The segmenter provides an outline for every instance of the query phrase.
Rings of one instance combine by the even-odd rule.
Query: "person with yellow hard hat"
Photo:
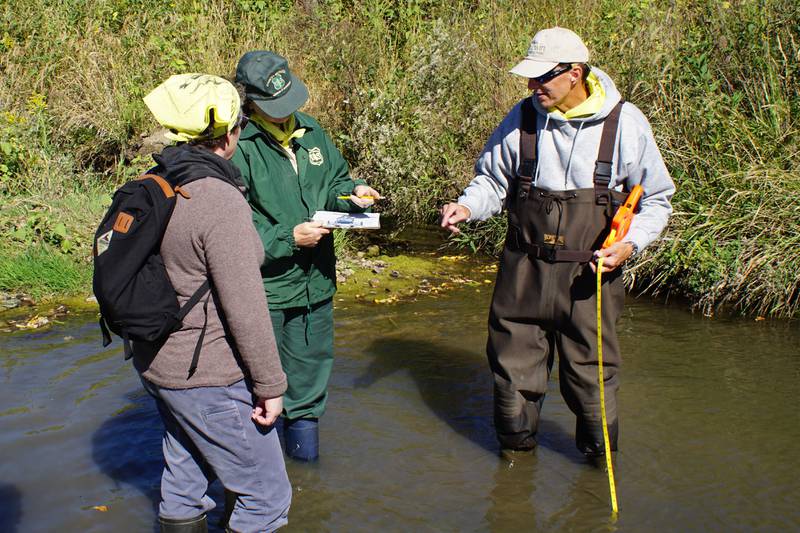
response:
[[[134,363],[144,386],[154,398],[165,427],[163,446],[166,465],[162,477],[158,517],[162,532],[207,532],[206,513],[215,506],[205,490],[216,477],[235,498],[227,530],[241,532],[271,531],[285,524],[292,495],[279,440],[273,425],[282,410],[282,396],[286,389],[286,378],[280,363],[259,270],[265,254],[241,189],[240,172],[230,162],[246,119],[240,112],[241,99],[234,85],[220,77],[203,74],[184,74],[170,77],[144,98],[145,104],[176,144],[153,156],[157,164],[149,173],[162,177],[177,194],[177,201],[162,240],[160,254],[181,305],[185,304],[198,287],[208,280],[212,289],[202,305],[194,306],[164,343],[154,346],[134,344]]]

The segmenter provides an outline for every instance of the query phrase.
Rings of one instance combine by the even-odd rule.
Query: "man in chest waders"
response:
[[[488,359],[494,376],[494,413],[496,434],[503,449],[532,450],[553,358],[558,353],[560,390],[566,402],[576,416],[576,445],[587,457],[604,455],[598,375],[595,258],[604,256],[602,297],[604,387],[611,448],[617,450],[618,426],[616,395],[619,384],[618,371],[621,360],[615,326],[624,305],[622,265],[656,238],[664,228],[671,212],[670,199],[675,189],[657,147],[647,119],[633,104],[624,101],[606,73],[588,65],[589,52],[579,36],[567,29],[555,27],[537,32],[524,59],[510,71],[527,79],[532,95],[519,102],[496,128],[475,164],[475,177],[455,203],[447,203],[441,210],[441,226],[457,234],[460,222],[486,219],[507,207],[509,226],[489,315]],[[624,239],[600,251],[614,214],[632,187],[638,184],[644,189],[639,211]]]

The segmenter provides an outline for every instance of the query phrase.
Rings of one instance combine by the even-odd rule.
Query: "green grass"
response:
[[[380,206],[394,229],[434,222],[438,205],[455,198],[472,176],[472,163],[494,127],[526,91],[525,82],[506,72],[523,55],[535,29],[556,24],[576,29],[586,40],[596,64],[611,75],[624,95],[646,113],[679,190],[674,198],[675,214],[662,241],[645,251],[628,279],[633,286],[653,293],[683,294],[707,313],[722,307],[753,315],[796,316],[800,307],[798,189],[800,164],[800,7],[795,0],[702,0],[694,2],[643,0],[580,0],[570,3],[542,0],[534,7],[520,0],[463,1],[417,0],[247,0],[196,2],[188,0],[68,0],[58,3],[35,0],[0,4],[0,198],[3,203],[0,224],[4,234],[29,228],[0,246],[2,257],[19,257],[42,246],[78,265],[88,265],[88,244],[101,213],[94,201],[149,165],[144,138],[158,131],[140,98],[170,74],[195,71],[231,76],[238,58],[249,49],[267,48],[284,54],[312,91],[305,109],[320,119],[348,159],[355,175],[366,179],[388,197]],[[496,251],[503,241],[505,222],[501,218],[469,228],[455,243],[472,250]],[[64,209],[64,198],[86,198],[77,210]],[[27,280],[32,291],[38,280]]]
[[[72,295],[86,293],[87,289],[91,287],[91,269],[87,268],[85,264],[78,263],[70,257],[57,253],[50,249],[44,248],[34,248],[15,256],[5,256],[0,259],[0,290],[11,293],[24,292],[36,298],[49,297],[56,295]]]
[[[111,199],[110,194],[101,187],[88,185],[57,196],[48,194],[9,196],[0,196],[4,208],[0,217],[0,230],[5,237],[0,244],[0,291],[15,293],[20,292],[28,294],[37,299],[73,295],[85,295],[91,292],[91,252],[93,233]]]

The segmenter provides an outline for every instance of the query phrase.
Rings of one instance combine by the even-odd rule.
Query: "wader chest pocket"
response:
[[[519,251],[522,249],[521,245],[522,241],[521,232],[519,228],[509,222],[506,240],[506,247],[510,250],[515,251]]]

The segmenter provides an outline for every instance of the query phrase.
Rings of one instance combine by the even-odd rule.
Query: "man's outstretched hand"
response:
[[[440,210],[440,223],[441,227],[446,229],[455,234],[460,233],[460,229],[456,225],[467,220],[468,220],[471,214],[470,210],[466,206],[456,203],[447,203]]]

